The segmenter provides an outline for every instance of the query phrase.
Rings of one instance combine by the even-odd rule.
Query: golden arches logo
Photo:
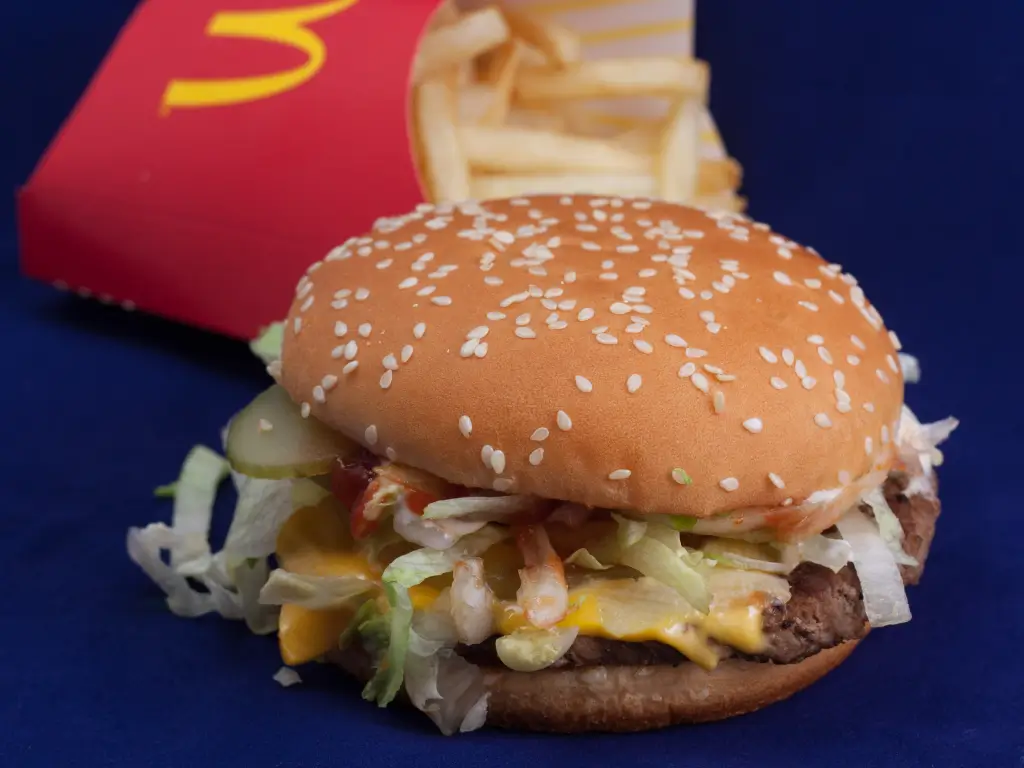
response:
[[[172,79],[161,99],[161,114],[167,114],[173,109],[202,108],[239,104],[268,98],[299,87],[319,72],[326,59],[326,46],[322,38],[308,29],[307,25],[323,20],[348,9],[359,0],[333,0],[312,5],[278,10],[219,12],[213,16],[206,28],[206,34],[212,37],[245,38],[264,41],[292,47],[304,53],[307,61],[290,70],[264,75],[219,79]]]

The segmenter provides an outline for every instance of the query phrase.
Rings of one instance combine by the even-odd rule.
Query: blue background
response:
[[[1024,624],[1019,531],[1022,416],[1019,382],[1024,231],[1020,216],[1024,3],[1002,2],[753,2],[700,0],[697,50],[713,67],[713,107],[730,149],[744,164],[753,214],[852,270],[924,367],[924,380],[907,395],[922,418],[961,417],[942,475],[945,510],[923,585],[911,591],[914,622],[873,634],[844,666],[803,694],[759,713],[719,724],[633,736],[554,737],[485,731],[445,741],[416,713],[377,710],[328,670],[305,671],[306,685],[282,691],[269,677],[279,666],[275,643],[222,620],[176,620],[123,552],[125,528],[168,516],[170,507],[151,498],[151,487],[172,478],[187,448],[199,440],[215,446],[220,424],[265,384],[260,368],[241,344],[63,295],[18,277],[12,205],[0,206],[0,500],[0,548],[5,566],[0,628],[0,766],[352,765],[481,766],[624,764],[634,766],[1018,766],[1024,764]],[[125,0],[8,0],[0,5],[0,186],[9,201],[79,94],[134,3]]]

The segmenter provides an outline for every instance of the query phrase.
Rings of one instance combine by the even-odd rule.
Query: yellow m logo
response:
[[[355,4],[358,0],[333,0],[312,5],[279,10],[223,12],[215,14],[206,28],[206,34],[213,37],[244,38],[262,40],[289,46],[303,52],[306,57],[305,63],[293,69],[268,75],[222,79],[173,79],[164,92],[161,104],[161,113],[166,114],[172,109],[212,107],[243,103],[268,98],[295,88],[310,80],[322,67],[326,58],[326,47],[324,41],[306,26],[341,12]]]

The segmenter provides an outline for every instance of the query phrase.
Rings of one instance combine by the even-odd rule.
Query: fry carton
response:
[[[24,273],[91,296],[243,339],[285,314],[294,284],[306,266],[343,241],[368,229],[378,216],[403,212],[422,202],[546,192],[644,194],[736,208],[739,167],[727,157],[706,108],[707,66],[692,57],[693,2],[673,0],[566,0],[460,4],[405,0],[148,0],[139,6],[18,198]]]

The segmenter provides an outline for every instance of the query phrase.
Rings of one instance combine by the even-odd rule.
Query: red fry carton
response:
[[[348,237],[366,231],[377,217],[406,211],[424,199],[409,136],[408,99],[410,72],[419,41],[439,0],[145,0],[130,19],[87,90],[18,197],[23,269],[28,275],[90,295],[239,338],[252,338],[261,327],[285,315],[295,282],[306,267]],[[654,51],[690,55],[693,0],[541,0],[509,0],[508,5],[529,6],[580,32],[586,57]],[[705,157],[722,153],[710,118],[705,114]]]

